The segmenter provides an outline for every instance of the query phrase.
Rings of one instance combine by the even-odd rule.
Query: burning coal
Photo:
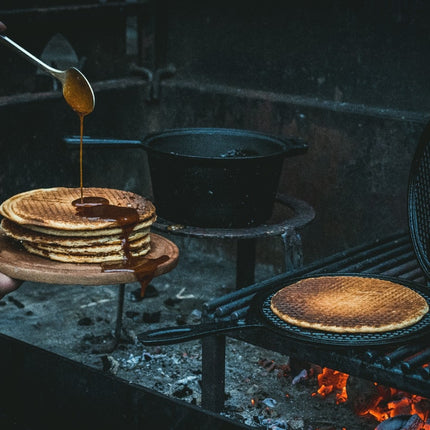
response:
[[[387,420],[387,424],[376,426],[378,430],[416,429],[425,430],[430,430],[430,422],[429,418],[430,410],[430,400],[421,396],[412,394],[393,388],[388,388],[378,384],[369,382],[332,369],[324,368],[317,376],[319,390],[313,393],[313,396],[319,396],[324,398],[330,395],[334,395],[338,404],[347,402],[351,404],[354,411],[357,415],[364,416],[370,414],[378,421],[383,423]],[[397,424],[391,424],[394,417],[403,417],[400,419],[407,421],[398,427]],[[397,418],[396,423],[401,421]],[[409,420],[410,424],[406,424]]]

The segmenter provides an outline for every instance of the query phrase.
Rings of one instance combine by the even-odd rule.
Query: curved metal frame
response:
[[[263,224],[255,227],[235,228],[211,228],[188,226],[177,224],[173,221],[164,220],[159,218],[153,225],[154,230],[163,231],[186,236],[227,239],[250,239],[267,236],[279,236],[289,231],[294,228],[300,228],[306,225],[314,219],[315,215],[314,209],[306,202],[284,194],[277,194],[276,201],[290,208],[293,212],[293,216],[282,221],[276,224]]]
[[[419,263],[428,278],[430,278],[430,262],[429,257],[430,235],[430,121],[422,133],[412,162],[409,176],[408,191],[408,216],[410,233],[416,256]]]

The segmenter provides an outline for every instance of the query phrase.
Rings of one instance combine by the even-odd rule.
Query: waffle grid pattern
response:
[[[428,330],[430,326],[430,312],[428,312],[416,323],[408,327],[383,332],[367,333],[347,333],[329,332],[321,330],[309,329],[291,324],[283,320],[273,313],[271,306],[272,298],[276,291],[266,297],[262,304],[261,311],[264,319],[276,328],[282,329],[287,334],[316,343],[341,345],[375,345],[400,341],[403,339],[409,339],[415,335],[421,335],[424,330]],[[408,287],[422,296],[429,305],[430,302],[430,295],[408,285]]]

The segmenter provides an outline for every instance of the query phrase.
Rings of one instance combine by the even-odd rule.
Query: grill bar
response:
[[[241,298],[233,302],[217,307],[215,311],[215,316],[219,318],[220,318],[226,315],[247,305],[252,301],[253,295],[249,296],[247,296],[243,298]]]
[[[430,358],[430,347],[418,352],[415,354],[403,360],[401,364],[401,368],[405,373],[409,373],[413,370],[417,368],[417,367],[427,363],[427,362]]]
[[[363,245],[344,251],[338,253],[287,273],[288,278],[303,276],[304,274],[337,272],[341,270],[345,272],[354,264],[358,264],[361,261],[368,261],[368,266],[374,257],[377,257],[381,252],[388,251],[392,248],[408,244],[406,249],[412,249],[407,232],[394,235],[387,239],[375,242],[370,245]],[[211,311],[224,304],[261,291],[268,287],[285,282],[286,273],[272,277],[272,278],[247,287],[212,300],[203,305],[203,315],[209,315]]]
[[[396,363],[417,352],[423,347],[418,344],[409,344],[404,346],[400,347],[393,351],[385,355],[381,360],[382,364],[386,367],[389,367],[396,364]]]
[[[397,268],[399,264],[409,261],[412,256],[413,258],[413,253],[410,249],[410,247],[406,244],[397,249],[391,250],[379,255],[376,257],[367,259],[359,263],[352,265],[343,267],[342,270],[352,272],[361,272],[365,271],[368,273],[379,273],[383,272],[387,269],[392,267]]]
[[[356,348],[339,349],[320,348],[271,332],[269,336],[265,327],[231,333],[231,337],[323,366],[328,367],[385,385],[408,391],[426,397],[430,397],[430,349],[428,345],[410,342],[395,347],[391,346],[369,348],[366,352]],[[281,287],[291,279],[307,275],[329,273],[367,273],[398,277],[426,284],[426,279],[416,259],[408,232],[401,232],[390,237],[344,251],[313,263],[223,296],[204,304],[204,320],[240,320],[245,318],[250,308],[249,304],[256,293],[268,291],[273,288]],[[217,381],[213,380],[209,374],[203,373],[203,385],[211,386],[211,399],[224,395],[216,389]],[[206,350],[205,356],[211,366],[215,366],[225,358]],[[207,407],[220,411],[220,400],[216,403],[206,402]],[[217,335],[217,346],[221,342],[224,336]],[[211,344],[206,342],[206,346]]]
[[[342,272],[358,273],[362,272],[371,273],[383,273],[392,276],[398,276],[413,280],[422,279],[424,282],[424,277],[412,250],[412,246],[406,233],[402,236],[395,235],[392,242],[377,244],[376,248],[370,246],[355,248],[356,252],[340,253],[328,259],[328,264],[323,260],[311,265],[288,272],[288,275],[283,274],[220,297],[204,304],[203,311],[204,316],[210,318],[214,316],[219,317],[224,316],[230,311],[239,309],[242,302],[248,304],[253,295],[268,288],[283,284],[287,279],[319,273]],[[342,258],[336,262],[336,256]]]
[[[232,321],[236,321],[240,319],[245,317],[250,308],[250,306],[247,306],[247,307],[237,310],[231,314],[231,319]]]
[[[418,369],[419,374],[425,379],[430,379],[430,366],[427,364],[426,364],[422,366]]]

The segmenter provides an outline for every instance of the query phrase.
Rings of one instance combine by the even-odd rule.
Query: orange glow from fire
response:
[[[378,403],[374,408],[370,408],[367,412],[375,417],[379,422],[399,415],[417,415],[425,422],[427,421],[429,414],[429,405],[427,399],[416,395],[411,395],[407,393],[401,392],[395,389],[391,389],[392,395],[392,400]],[[430,424],[425,424],[421,429],[430,429]],[[397,396],[400,392],[401,397]]]
[[[318,395],[324,398],[328,396],[329,394],[334,393],[336,397],[336,404],[344,403],[347,399],[346,383],[349,375],[338,371],[326,368],[323,368],[322,372],[317,376],[319,388],[316,393],[311,394],[314,396]]]
[[[416,395],[412,395],[393,388],[388,389],[375,383],[374,384],[378,394],[377,398],[372,402],[372,406],[360,413],[360,415],[371,414],[377,421],[381,422],[398,415],[418,415],[424,423],[426,422],[430,414],[430,400],[426,398]],[[349,375],[332,369],[323,368],[321,373],[318,374],[318,390],[311,395],[316,396],[318,395],[323,398],[332,393],[336,395],[336,404],[346,402],[348,398],[347,391],[347,382]],[[430,430],[430,424],[422,424],[422,430]]]

